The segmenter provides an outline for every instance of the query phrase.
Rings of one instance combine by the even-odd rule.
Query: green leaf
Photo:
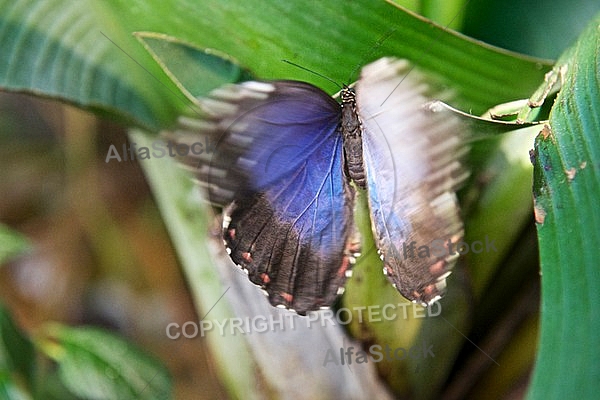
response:
[[[0,304],[0,377],[0,381],[4,381],[6,385],[10,385],[12,379],[18,377],[31,388],[33,385],[33,376],[36,364],[33,344],[25,334],[16,325],[5,307]]]
[[[59,375],[64,384],[77,396],[92,399],[167,399],[171,397],[171,384],[168,372],[157,360],[116,336],[96,328],[73,328],[58,324],[51,324],[46,327],[42,336],[37,341],[39,348],[58,363]]]
[[[135,35],[165,72],[190,101],[194,102],[196,97],[202,96],[225,83],[233,83],[251,79],[250,75],[245,71],[233,60],[226,55],[217,52],[200,49],[192,44],[183,42],[176,38],[160,34],[148,32],[137,32]]]
[[[449,0],[442,2],[435,0],[421,0],[421,9],[419,10],[419,14],[440,24],[440,25],[449,27],[453,29],[459,29],[462,25],[462,21],[464,18],[465,7],[469,4],[469,0]]]
[[[0,398],[8,400],[28,400],[32,398],[14,383],[10,378],[10,377],[4,374],[0,370]]]
[[[180,256],[199,313],[203,313],[198,319],[208,317],[212,320],[226,321],[234,316],[227,299],[222,298],[228,288],[221,280],[217,271],[218,263],[214,260],[207,246],[210,220],[208,210],[198,201],[200,196],[189,177],[171,160],[165,159],[156,159],[141,164],[156,195],[157,202],[174,243]],[[220,370],[220,375],[228,389],[239,398],[260,398],[258,388],[253,388],[255,365],[249,356],[250,350],[243,339],[222,335],[211,335],[207,337]],[[151,137],[136,129],[131,135],[140,146],[151,147]],[[227,264],[224,268],[231,268]]]
[[[492,151],[486,155],[484,159],[477,162],[477,168],[473,173],[475,182],[488,181],[486,185],[481,189],[474,185],[468,188],[464,197],[467,204],[469,196],[477,196],[476,204],[466,205],[464,210],[466,214],[466,242],[481,241],[493,243],[494,247],[487,251],[478,254],[470,253],[465,256],[470,271],[475,299],[480,299],[487,293],[493,283],[491,280],[507,257],[512,257],[510,252],[521,232],[531,220],[531,186],[532,166],[527,153],[531,148],[536,127],[507,134],[497,140],[481,144],[491,147]],[[510,216],[511,223],[507,225],[507,216]]]
[[[31,245],[27,238],[21,234],[0,223],[0,266],[12,258],[26,251],[31,248]]]
[[[600,297],[600,273],[598,267],[598,250],[600,246],[600,215],[597,210],[600,197],[600,76],[599,52],[600,44],[600,16],[597,16],[573,47],[559,60],[558,65],[564,67],[563,84],[551,113],[549,125],[542,130],[535,141],[534,191],[536,220],[539,239],[542,276],[542,314],[539,350],[532,382],[528,395],[528,399],[596,398],[600,389]]]
[[[548,69],[548,64],[492,48],[434,25],[424,19],[383,1],[355,1],[342,6],[335,0],[315,2],[288,2],[240,1],[203,5],[191,0],[110,2],[50,0],[46,1],[26,0],[16,2],[0,0],[0,52],[8,62],[0,62],[0,87],[63,99],[81,106],[131,119],[136,123],[155,130],[168,125],[189,103],[133,37],[132,32],[147,31],[161,32],[196,46],[232,56],[262,79],[278,78],[299,79],[315,83],[331,93],[339,89],[332,84],[281,61],[286,58],[345,84],[355,79],[360,67],[384,55],[408,58],[416,64],[441,75],[457,94],[455,106],[478,114],[495,104],[528,96]],[[208,77],[198,76],[199,81]]]
[[[131,35],[131,32],[123,22],[127,15],[117,18],[118,8],[103,2],[88,0],[74,2],[57,0],[41,1],[15,1],[0,1],[0,52],[3,60],[0,64],[0,87],[15,91],[25,91],[66,100],[79,106],[110,113],[136,122],[145,126],[155,128],[172,119],[176,112],[176,106],[182,107],[168,89],[174,88]]]

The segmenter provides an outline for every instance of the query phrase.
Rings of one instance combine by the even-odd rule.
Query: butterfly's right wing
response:
[[[354,193],[344,177],[342,161],[342,138],[339,133],[340,105],[324,92],[309,84],[291,81],[268,82],[248,82],[238,85],[228,85],[213,92],[210,98],[201,100],[202,111],[207,114],[203,119],[190,118],[181,120],[180,128],[171,136],[178,142],[190,144],[197,140],[199,134],[207,135],[214,149],[211,153],[189,157],[185,161],[200,183],[206,187],[213,203],[225,206],[223,236],[232,260],[248,273],[250,280],[264,289],[273,305],[294,309],[300,314],[331,305],[340,292],[357,248],[352,219]]]
[[[467,175],[458,159],[466,152],[462,139],[464,132],[458,121],[447,115],[442,116],[422,107],[429,100],[430,90],[423,75],[412,69],[406,61],[389,58],[383,58],[363,68],[361,78],[356,84],[357,104],[364,128],[363,139],[364,162],[366,171],[372,222],[377,245],[385,265],[384,271],[405,298],[426,305],[440,298],[444,293],[445,279],[457,257],[444,246],[461,241],[463,230],[455,190]]]

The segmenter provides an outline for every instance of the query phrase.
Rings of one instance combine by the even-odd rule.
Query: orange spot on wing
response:
[[[293,295],[290,294],[285,292],[282,292],[280,293],[282,297],[286,302],[286,303],[291,304],[293,300]]]
[[[440,275],[444,272],[444,268],[446,263],[444,260],[439,260],[439,261],[430,266],[429,271],[432,275],[436,276]]]
[[[435,285],[433,284],[431,284],[429,285],[423,289],[424,295],[425,293],[428,297],[432,294],[437,290]]]
[[[338,277],[343,277],[350,264],[349,258],[345,256],[343,259],[341,267],[339,268],[337,273]]]
[[[244,252],[240,255],[242,255],[242,257],[246,262],[251,263],[253,260],[251,254],[248,252]]]

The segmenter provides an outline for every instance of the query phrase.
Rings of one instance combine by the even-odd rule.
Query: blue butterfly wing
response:
[[[405,298],[424,305],[430,304],[442,296],[445,289],[445,280],[457,257],[446,248],[448,241],[455,243],[461,240],[463,231],[455,190],[467,175],[458,158],[467,151],[463,144],[463,127],[451,117],[437,115],[422,107],[432,94],[423,76],[404,61],[391,58],[383,58],[363,68],[360,79],[356,85],[357,107],[363,126],[363,153],[373,230],[378,249],[385,265],[384,271]]]
[[[184,122],[176,140],[181,143],[192,141],[187,131],[201,132],[215,142],[213,153],[189,158],[186,163],[194,169],[198,179],[208,190],[211,202],[225,206],[223,236],[232,260],[247,272],[250,280],[264,289],[273,305],[294,309],[300,314],[331,305],[340,292],[357,248],[352,218],[354,194],[345,177],[342,160],[342,138],[339,132],[340,105],[324,92],[309,84],[292,81],[251,82],[223,87],[212,93],[211,97],[201,102],[205,117],[202,122]]]

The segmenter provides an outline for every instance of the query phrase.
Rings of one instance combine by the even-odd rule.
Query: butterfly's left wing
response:
[[[383,58],[363,68],[360,79],[356,85],[357,107],[363,126],[363,151],[373,229],[377,245],[385,265],[384,271],[406,299],[426,305],[440,298],[444,294],[445,280],[457,256],[446,249],[449,242],[454,244],[462,238],[463,231],[455,191],[458,184],[467,176],[459,161],[460,156],[466,151],[462,139],[463,133],[461,125],[451,117],[438,115],[423,108],[431,91],[422,74],[412,69],[406,61],[389,58]]]
[[[340,105],[324,92],[309,84],[291,81],[252,82],[220,88],[201,103],[205,118],[179,127],[175,139],[180,143],[194,143],[197,133],[208,135],[215,152],[191,157],[186,160],[200,182],[206,187],[213,203],[225,205],[223,237],[232,260],[248,273],[250,280],[264,289],[272,305],[295,309],[300,314],[331,305],[340,292],[357,248],[352,219],[354,192],[345,179],[342,161],[342,138],[339,132]]]

